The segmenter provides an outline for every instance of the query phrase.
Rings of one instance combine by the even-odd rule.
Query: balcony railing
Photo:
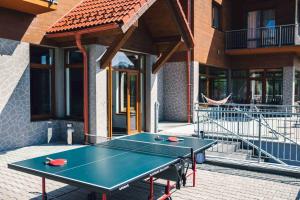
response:
[[[300,166],[300,106],[278,105],[235,104],[227,104],[220,106],[213,106],[206,104],[195,104],[196,123],[195,132],[203,138],[212,138],[218,140],[218,145],[214,146],[210,150],[214,156],[226,158],[237,158],[243,160],[248,160],[265,163],[278,163],[284,167],[293,166]]]
[[[270,27],[264,27],[253,29],[247,29],[228,31],[226,33],[226,50],[237,49],[245,49],[256,48],[275,47],[295,45],[295,40],[296,32],[298,25],[293,24],[291,25],[285,25]]]

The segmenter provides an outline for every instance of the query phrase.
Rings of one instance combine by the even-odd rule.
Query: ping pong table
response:
[[[177,181],[176,186],[180,187],[188,175],[187,172],[190,167],[193,173],[188,174],[193,176],[193,186],[195,186],[196,166],[195,155],[200,152],[204,151],[216,143],[214,140],[203,140],[198,138],[188,137],[180,137],[179,142],[169,142],[167,135],[160,135],[158,140],[157,134],[147,133],[141,133],[139,134],[116,138],[109,141],[94,145],[86,146],[79,148],[13,163],[8,165],[9,168],[41,177],[42,177],[42,199],[47,200],[46,185],[46,179],[57,181],[82,188],[101,193],[102,199],[106,200],[108,195],[110,195],[114,192],[128,188],[134,181],[148,179],[149,185],[149,199],[154,200],[154,180],[157,178],[166,177],[167,182],[165,191],[165,195],[161,199],[167,199],[171,197],[170,188],[171,190],[170,181],[172,178]],[[57,167],[50,166],[45,164],[46,157],[54,159],[63,158],[67,160],[67,164],[63,166]],[[169,173],[173,177],[167,176]],[[170,173],[175,171],[177,173]]]

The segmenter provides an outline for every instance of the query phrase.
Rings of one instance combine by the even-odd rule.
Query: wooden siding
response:
[[[37,15],[37,16],[16,11],[4,8],[0,8],[0,27],[6,27],[4,28],[0,28],[0,38],[4,38],[27,42],[36,44],[40,44],[42,41],[47,29],[53,24],[60,18],[73,8],[77,4],[82,0],[69,0],[63,1],[58,3],[57,10],[50,12],[42,14]]]

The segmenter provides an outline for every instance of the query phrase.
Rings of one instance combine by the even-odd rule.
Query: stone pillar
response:
[[[294,104],[294,100],[295,84],[295,67],[293,66],[291,67],[283,67],[283,105],[292,105]]]
[[[91,45],[88,47],[89,59],[89,124],[90,128],[89,133],[96,136],[90,136],[90,141],[93,143],[97,143],[102,141],[106,137],[108,133],[107,128],[108,123],[107,122],[108,118],[107,117],[107,69],[100,69],[99,61],[106,49],[106,47],[99,45]]]
[[[152,132],[154,131],[155,121],[155,103],[158,99],[158,75],[156,74],[152,74],[152,66],[153,64],[156,60],[156,56],[148,55],[146,58],[146,131]]]
[[[158,95],[157,99],[158,97],[159,107],[159,121],[163,121],[164,119],[164,68],[161,68],[159,72],[157,73],[158,79]]]
[[[169,62],[164,65],[164,114],[165,120],[169,121],[186,122],[187,120],[187,81],[186,70],[187,70],[185,62]]]

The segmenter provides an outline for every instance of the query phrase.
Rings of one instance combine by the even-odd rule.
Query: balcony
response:
[[[57,6],[57,0],[1,0],[0,3],[0,7],[2,7],[15,10],[22,12],[23,12],[36,15],[39,14],[56,10]]]
[[[270,27],[263,27],[255,29],[247,29],[228,31],[225,33],[226,37],[226,53],[230,55],[239,55],[256,53],[260,54],[265,53],[295,52],[299,52],[300,50],[296,45],[300,44],[299,41],[299,34],[298,36],[299,28],[299,24],[293,24],[291,25],[285,25]]]

